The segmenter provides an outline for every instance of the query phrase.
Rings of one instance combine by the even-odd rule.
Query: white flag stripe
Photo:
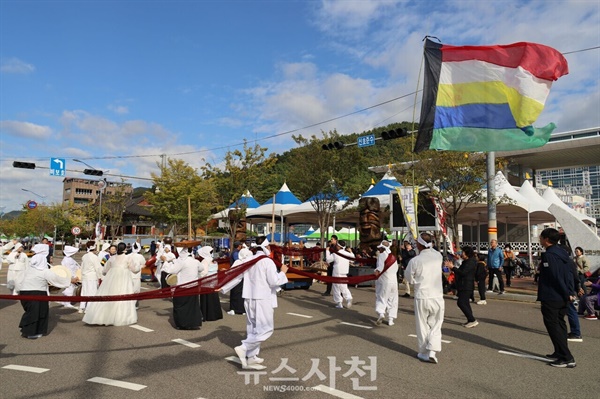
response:
[[[28,366],[16,365],[8,365],[1,367],[4,369],[9,369],[13,370],[30,372],[35,373],[42,373],[50,370],[51,369],[32,367]]]
[[[147,387],[146,386],[138,384],[122,381],[109,379],[100,377],[95,377],[87,380],[88,381],[112,386],[138,391]]]
[[[552,83],[551,81],[540,79],[534,76],[528,71],[521,67],[511,68],[500,66],[483,61],[473,60],[468,61],[450,62],[443,62],[440,73],[440,84],[450,84],[480,82],[492,82],[496,81],[503,82],[507,86],[516,90],[522,95],[530,98],[544,104],[548,96]]]

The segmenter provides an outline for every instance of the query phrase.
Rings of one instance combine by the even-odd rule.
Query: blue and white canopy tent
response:
[[[242,196],[231,204],[225,209],[213,215],[211,219],[228,219],[229,211],[233,209],[237,209],[245,207],[246,211],[259,207],[260,205],[252,196],[248,190]]]
[[[361,198],[368,197],[374,197],[379,199],[381,205],[390,205],[390,191],[395,190],[396,187],[401,187],[402,185],[393,175],[389,169],[378,183],[373,186],[369,188],[366,192],[362,194]]]

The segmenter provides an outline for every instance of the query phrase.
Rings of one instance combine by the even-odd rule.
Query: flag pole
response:
[[[488,243],[492,240],[497,240],[497,222],[496,209],[495,186],[495,152],[492,151],[487,153],[487,188],[488,210]]]

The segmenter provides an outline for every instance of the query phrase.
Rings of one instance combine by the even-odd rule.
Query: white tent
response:
[[[283,212],[296,207],[302,203],[290,190],[285,182],[280,189],[275,195],[275,202],[273,205],[273,198],[271,198],[259,207],[247,211],[247,219],[263,219],[270,222],[273,213],[278,219]]]
[[[588,216],[584,213],[580,213],[571,208],[567,205],[557,196],[552,187],[548,187],[544,192],[543,197],[549,204],[554,204],[564,209],[569,213],[579,220],[585,223],[596,225],[596,219]]]

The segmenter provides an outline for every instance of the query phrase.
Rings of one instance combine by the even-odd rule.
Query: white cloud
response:
[[[19,74],[27,74],[35,72],[35,66],[31,64],[25,62],[17,58],[13,57],[6,60],[3,60],[0,66],[0,72],[4,73]]]
[[[30,122],[15,121],[9,120],[0,121],[0,132],[8,134],[16,137],[25,138],[40,139],[44,140],[49,139],[52,133],[52,129],[47,126],[38,125]]]
[[[128,107],[121,105],[112,105],[112,104],[108,106],[108,109],[119,115],[124,115],[129,113],[129,111]]]

